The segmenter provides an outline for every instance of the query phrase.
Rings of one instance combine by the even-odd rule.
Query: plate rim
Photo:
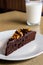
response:
[[[0,58],[2,60],[13,61],[22,61],[34,58],[42,54],[43,54],[43,52],[41,52],[32,56],[23,58],[16,59],[6,58],[8,59],[4,58]]]

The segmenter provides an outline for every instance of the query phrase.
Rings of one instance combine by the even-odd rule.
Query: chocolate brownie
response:
[[[34,31],[29,30],[31,29],[18,29],[20,30],[16,30],[15,32],[9,40],[8,40],[6,49],[5,54],[5,55],[9,55],[10,54],[14,51],[20,48],[31,41],[35,39],[36,32]]]

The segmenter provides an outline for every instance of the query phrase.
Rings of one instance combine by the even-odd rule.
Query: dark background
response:
[[[25,1],[26,0],[0,0],[0,13],[11,11],[15,10],[19,11],[26,12]]]
[[[25,0],[0,0],[0,13],[3,13],[16,10],[17,11],[27,12],[26,11]],[[43,13],[42,14],[43,16]]]

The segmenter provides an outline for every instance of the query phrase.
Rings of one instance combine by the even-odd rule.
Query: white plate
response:
[[[13,61],[17,61],[29,59],[37,56],[43,53],[43,35],[37,33],[36,36],[35,40],[30,42],[31,43],[29,43],[25,45],[19,49],[10,54],[11,55],[5,56],[4,54],[6,46],[6,43],[7,41],[15,31],[16,30],[8,30],[10,31],[6,31],[0,32],[0,59]]]

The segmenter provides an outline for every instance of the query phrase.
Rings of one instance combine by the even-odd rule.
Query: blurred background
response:
[[[26,11],[25,6],[25,0],[0,0],[0,13],[2,13],[8,11],[13,11],[14,10],[21,11],[25,12]]]
[[[12,11],[16,10],[19,11],[26,12],[25,1],[27,1],[28,3],[29,0],[28,1],[26,0],[0,0],[0,13],[2,13]],[[41,0],[37,0],[39,1],[41,1],[43,4],[43,1]],[[42,16],[43,14],[43,7],[42,9]],[[37,1],[36,0],[35,0],[33,1]],[[32,2],[33,0],[31,0]]]

